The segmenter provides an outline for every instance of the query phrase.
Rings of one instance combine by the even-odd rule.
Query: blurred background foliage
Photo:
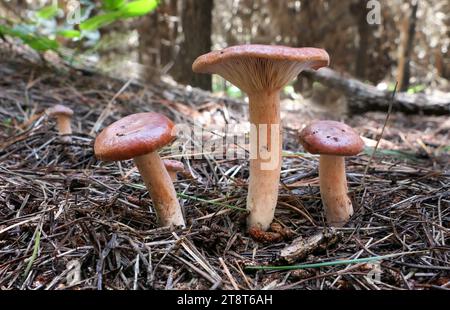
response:
[[[216,76],[192,74],[191,64],[197,56],[210,50],[243,43],[278,44],[293,46],[310,46],[326,48],[332,58],[331,68],[384,89],[392,89],[395,81],[399,80],[401,89],[410,93],[429,92],[448,92],[450,71],[449,47],[450,43],[450,2],[446,0],[380,0],[381,23],[370,25],[366,19],[368,13],[367,0],[285,0],[281,1],[259,0],[113,0],[94,1],[90,0],[50,1],[38,0],[1,0],[0,5],[0,33],[9,40],[18,39],[45,55],[55,53],[72,63],[96,68],[124,78],[135,78],[149,81],[169,76],[178,82],[217,92],[224,92],[233,98],[242,96],[239,90]],[[297,93],[314,95],[314,90],[321,87],[300,79],[285,89],[286,96],[293,96]],[[78,5],[80,10],[73,10]]]

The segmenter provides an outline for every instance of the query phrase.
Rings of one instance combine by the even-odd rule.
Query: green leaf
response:
[[[103,6],[105,10],[113,11],[118,9],[122,7],[126,2],[126,0],[103,0]]]
[[[45,37],[35,36],[31,36],[30,34],[30,36],[22,40],[24,41],[24,42],[37,51],[56,50],[59,46],[57,42],[57,41],[49,39]]]
[[[76,30],[67,29],[65,30],[59,30],[57,31],[57,35],[70,39],[76,38],[80,38],[81,36],[81,35],[80,31]]]
[[[4,25],[0,25],[0,34],[5,35],[16,36],[13,33],[13,32],[12,28],[9,27]]]
[[[121,17],[125,18],[136,17],[144,15],[156,9],[159,4],[159,0],[136,0],[138,1],[133,1],[128,3],[119,9],[121,10],[117,11],[121,13]]]
[[[425,90],[426,88],[426,86],[424,85],[419,85],[421,84],[413,86],[412,86],[407,89],[407,93],[410,94],[414,94],[419,93]]]
[[[9,126],[12,125],[12,118],[7,118],[3,120],[3,125]]]
[[[85,31],[89,31],[96,30],[99,28],[109,24],[115,21],[120,18],[120,14],[117,13],[119,12],[113,11],[115,12],[111,12],[100,15],[95,16],[86,20],[79,25],[80,29]]]
[[[0,25],[0,33],[3,34],[19,38],[25,43],[37,51],[56,50],[59,46],[57,42],[46,37],[41,36],[37,35],[27,28],[27,25],[18,25],[13,28],[7,27],[9,26]]]
[[[43,8],[36,12],[36,16],[42,19],[50,19],[57,15],[58,11],[58,9],[57,5],[51,5]]]
[[[233,85],[232,85],[228,87],[226,91],[228,96],[230,96],[232,98],[241,98],[242,96],[242,91],[237,87]]]
[[[26,26],[22,25],[17,25],[13,28],[4,25],[0,25],[0,34],[7,35],[14,37],[20,38],[22,39],[26,37],[31,31],[26,28]]]
[[[288,85],[284,87],[284,93],[289,95],[291,94],[295,94],[295,90],[293,86],[292,85]]]

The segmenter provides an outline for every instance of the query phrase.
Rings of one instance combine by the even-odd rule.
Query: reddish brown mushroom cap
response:
[[[329,65],[329,54],[323,49],[307,47],[301,48],[296,48],[283,46],[271,45],[248,44],[229,47],[221,50],[211,52],[198,57],[194,62],[192,67],[194,72],[203,73],[215,73],[211,70],[216,65],[232,60],[239,59],[243,57],[247,57],[265,59],[275,61],[310,62],[312,63],[310,67],[316,69]]]
[[[97,137],[95,141],[94,148],[95,154],[98,159],[106,161],[111,161],[126,160],[153,152],[173,141],[172,130],[174,124],[166,116],[156,113],[149,112],[133,114],[125,117],[115,122],[104,129]]]
[[[65,115],[66,116],[72,116],[74,112],[73,111],[72,109],[63,105],[57,104],[59,105],[56,105],[47,109],[46,110],[46,114],[47,114],[51,116]]]
[[[282,46],[268,45],[255,45],[242,45],[229,47],[218,51],[213,51],[197,58],[194,62],[192,66],[193,71],[199,73],[215,73],[220,75],[246,92],[277,90],[284,86],[297,76],[303,70],[309,68],[318,69],[328,65],[330,60],[327,52],[323,49],[304,47],[306,48],[295,48]]]
[[[364,143],[360,136],[349,126],[343,123],[335,121],[315,121],[306,127],[300,132],[299,139],[306,151],[313,154],[318,154],[342,156],[352,156],[361,152],[364,147]]]
[[[164,159],[163,162],[167,170],[175,172],[179,172],[184,171],[184,167],[183,163],[179,161],[173,160]]]

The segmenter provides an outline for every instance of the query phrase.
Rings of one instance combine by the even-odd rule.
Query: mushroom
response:
[[[164,159],[163,162],[170,176],[172,181],[175,182],[177,179],[177,173],[180,172],[184,171],[184,166],[182,162],[174,160]]]
[[[166,116],[156,113],[148,112],[133,114],[125,117],[115,122],[104,129],[95,139],[94,150],[97,158],[104,161],[116,161],[133,159],[135,164],[139,171],[150,194],[159,222],[160,226],[180,226],[184,227],[185,223],[180,205],[171,179],[157,151],[162,147],[173,141],[172,130],[174,124]]]
[[[70,134],[72,134],[71,123],[71,119],[73,114],[73,110],[63,105],[58,104],[50,108],[46,109],[46,114],[51,117],[55,117],[57,121],[57,125],[59,133],[59,135],[62,135],[61,140],[65,142],[70,142],[71,140]]]
[[[345,156],[351,156],[356,155],[362,151],[364,147],[364,143],[360,136],[349,126],[343,123],[334,121],[315,121],[310,124],[301,131],[299,135],[299,140],[307,152],[314,154],[320,154],[319,167],[320,192],[325,211],[327,221],[330,225],[340,227],[346,223],[353,213],[353,208],[352,203],[347,193],[348,191],[345,168]]]
[[[193,71],[199,73],[213,73],[218,74],[248,94],[249,100],[249,118],[252,128],[250,134],[250,172],[247,201],[247,208],[250,213],[247,220],[248,228],[258,228],[266,231],[272,222],[277,202],[281,164],[282,134],[280,126],[280,113],[279,94],[283,87],[291,81],[305,69],[310,68],[317,69],[329,65],[329,56],[325,50],[313,48],[295,48],[280,46],[256,45],[242,45],[230,47],[219,51],[214,51],[197,58],[192,67]]]

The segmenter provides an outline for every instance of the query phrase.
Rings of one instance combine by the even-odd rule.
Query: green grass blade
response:
[[[396,150],[378,149],[377,149],[375,153],[375,156],[385,156],[392,157],[396,158],[400,160],[404,160],[419,161],[419,160],[414,153],[410,152],[400,151]],[[365,147],[363,151],[363,154],[370,156],[373,152],[373,147]]]
[[[24,278],[26,279],[28,275],[37,256],[40,243],[40,242],[41,231],[39,227],[36,233],[34,246],[33,251],[31,257],[30,257],[26,268],[24,274]]]
[[[212,201],[207,200],[179,193],[177,193],[177,196],[181,198],[188,199],[204,203],[209,204],[215,205],[228,208],[235,210],[237,210],[243,212],[247,212],[247,210],[243,208],[238,207],[223,203]]]
[[[329,266],[346,265],[361,263],[376,261],[395,257],[410,254],[424,252],[422,251],[417,251],[415,252],[408,252],[396,253],[387,255],[370,257],[364,258],[352,259],[331,261],[329,262],[313,263],[296,265],[288,266],[248,266],[244,268],[247,270],[258,270],[279,271],[296,270],[300,269],[317,268],[325,267]]]
[[[212,201],[184,194],[180,193],[177,193],[177,196],[181,198],[188,199],[208,204],[224,207],[243,212],[247,212],[247,210],[243,208],[238,207],[223,203],[219,202]],[[126,185],[136,189],[141,189],[146,190],[146,186],[139,184],[128,184]]]

